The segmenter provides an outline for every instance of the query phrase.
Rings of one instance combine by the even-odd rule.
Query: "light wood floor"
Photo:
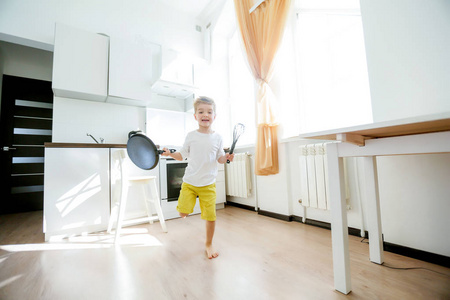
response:
[[[346,296],[334,290],[333,285],[331,242],[331,231],[296,222],[286,222],[259,215],[254,212],[232,207],[219,210],[214,243],[221,255],[217,258],[209,261],[204,254],[204,222],[199,215],[167,221],[169,233],[163,233],[158,223],[151,225],[147,224],[125,228],[120,247],[113,247],[112,236],[102,233],[67,239],[57,242],[44,243],[42,231],[42,212],[0,216],[0,300],[15,299],[177,299],[315,299],[450,299],[450,269],[386,252],[385,256],[386,264],[397,267],[423,267],[431,270],[396,270],[371,263],[368,258],[368,244],[361,243],[361,238],[350,236],[352,279],[353,292]]]

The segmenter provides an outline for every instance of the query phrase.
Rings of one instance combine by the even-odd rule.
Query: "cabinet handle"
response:
[[[3,152],[4,151],[16,150],[17,148],[10,147],[6,146],[4,146],[3,148]]]

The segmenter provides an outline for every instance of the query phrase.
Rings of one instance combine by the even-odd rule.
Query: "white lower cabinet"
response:
[[[45,240],[48,241],[52,237],[63,237],[106,230],[108,225],[111,208],[121,197],[121,179],[117,156],[119,150],[124,148],[45,148],[44,204],[44,226]],[[133,187],[129,189],[127,205],[124,219],[130,226],[133,219],[135,224],[149,222],[142,218],[147,216],[141,190]],[[141,170],[130,161],[126,159],[124,169],[131,176],[155,176],[159,177],[159,166],[151,170]]]
[[[109,148],[45,148],[44,204],[44,226],[45,240],[48,241],[53,236],[66,236],[104,230],[107,226],[110,212],[109,207],[110,192],[109,167]]]
[[[216,202],[217,208],[222,208],[224,203],[226,202],[225,178],[224,164],[219,164],[218,169],[218,174],[216,180],[216,196],[217,194]]]
[[[61,148],[45,147],[44,203],[44,226],[45,240],[49,241],[51,237],[64,237],[106,230],[108,225],[111,208],[120,198],[121,193],[120,174],[117,155],[121,148]],[[128,194],[128,200],[124,220],[131,225],[145,222],[146,213],[145,204],[142,200],[142,190],[131,188]],[[216,184],[216,208],[223,208],[225,201],[225,186],[224,165],[220,164]],[[131,176],[157,176],[159,190],[159,165],[152,170],[142,170],[135,166],[131,161],[127,160],[125,164],[125,170]],[[180,217],[176,211],[177,201],[169,202],[163,200],[161,204],[165,219]],[[194,214],[201,212],[198,201],[194,209]]]

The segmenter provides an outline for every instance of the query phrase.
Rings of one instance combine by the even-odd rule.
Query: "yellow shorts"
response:
[[[207,186],[199,187],[194,186],[184,182],[183,181],[178,201],[177,212],[188,214],[192,213],[195,205],[197,196],[198,196],[201,210],[201,218],[205,220],[212,221],[216,221],[216,187],[215,183]]]

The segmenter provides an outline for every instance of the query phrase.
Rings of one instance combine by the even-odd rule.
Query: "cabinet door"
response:
[[[110,195],[109,190],[109,149],[79,148],[45,148],[44,208],[44,229],[46,241],[51,236],[57,235],[80,234],[84,232],[93,232],[107,229],[110,211],[109,206]]]
[[[159,75],[158,70],[158,55],[157,51],[158,45],[146,46],[121,39],[110,37],[109,83],[108,98],[106,102],[130,105],[142,106],[146,106],[151,99],[152,89],[152,85],[156,80],[155,76]]]
[[[52,86],[55,96],[96,101],[105,101],[107,95],[108,61],[109,38],[102,35],[74,28],[63,24],[57,23],[55,29],[55,38]]]
[[[226,200],[225,180],[225,174],[224,165],[222,164],[218,164],[218,174],[216,178],[216,197],[217,195],[216,202],[217,204],[222,203],[224,203]]]
[[[216,182],[216,204],[223,203],[227,202],[226,201],[226,196],[225,183],[224,181],[222,182]]]

